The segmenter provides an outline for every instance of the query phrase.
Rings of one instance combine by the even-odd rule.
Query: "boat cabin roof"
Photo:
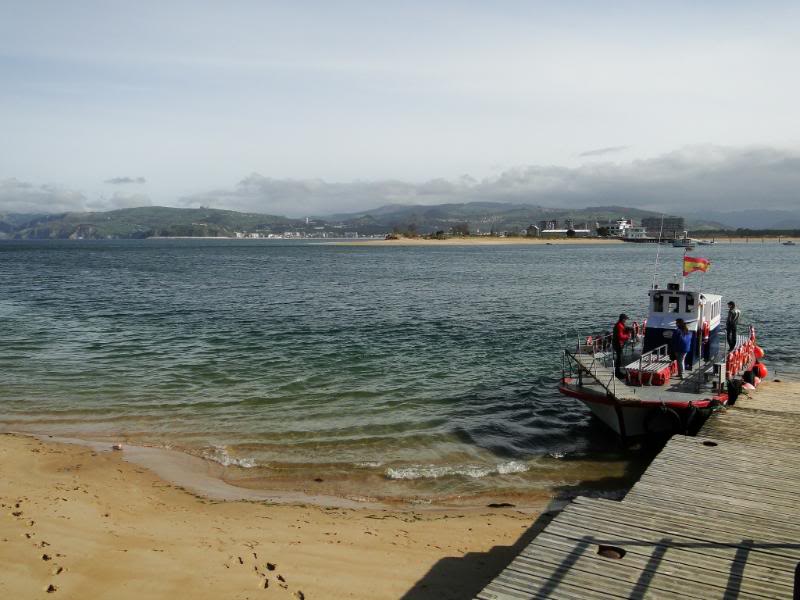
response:
[[[714,294],[707,294],[693,290],[685,290],[675,289],[675,285],[671,285],[666,289],[655,288],[649,291],[650,301],[648,323],[657,326],[661,324],[673,326],[676,319],[680,318],[689,323],[700,318],[701,306],[703,319],[708,320],[713,324],[718,321],[722,308],[722,296]]]

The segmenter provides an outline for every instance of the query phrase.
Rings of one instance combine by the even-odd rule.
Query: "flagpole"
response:
[[[681,290],[685,290],[686,271],[685,269],[686,257],[688,249],[684,248],[683,262],[682,267],[682,273]]]

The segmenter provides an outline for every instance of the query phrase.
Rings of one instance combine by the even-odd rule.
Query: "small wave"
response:
[[[363,461],[355,463],[355,466],[359,468],[377,468],[382,467],[383,463],[379,461]]]
[[[406,467],[388,467],[384,475],[389,479],[400,480],[433,479],[450,476],[462,476],[472,478],[480,478],[495,474],[509,474],[525,472],[529,470],[529,465],[516,461],[510,461],[496,465],[463,465],[449,466],[427,465],[414,465]]]
[[[559,459],[563,458],[566,456],[566,452],[564,451],[554,451],[549,453],[550,458]]]
[[[228,452],[226,446],[217,445],[213,445],[210,450],[205,450],[202,454],[204,458],[211,460],[225,466],[236,466],[244,468],[252,468],[257,466],[255,459],[246,457],[240,458],[232,457]]]

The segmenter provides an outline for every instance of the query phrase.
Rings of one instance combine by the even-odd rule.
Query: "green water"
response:
[[[636,455],[623,451],[580,403],[557,395],[561,347],[579,333],[610,327],[619,311],[644,317],[647,287],[652,282],[655,247],[634,245],[447,247],[363,247],[259,241],[0,242],[0,428],[176,447],[230,465],[227,476],[245,485],[316,491],[356,497],[393,498],[423,503],[487,495],[534,496],[583,480],[621,477]],[[755,323],[772,372],[792,374],[796,358],[799,264],[797,251],[777,244],[720,244],[694,252],[713,260],[711,272],[688,280],[741,305],[744,321]],[[680,269],[681,250],[661,248],[661,282]]]

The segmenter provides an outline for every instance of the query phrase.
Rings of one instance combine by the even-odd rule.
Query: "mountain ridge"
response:
[[[299,219],[276,215],[209,208],[181,208],[153,206],[119,209],[109,211],[44,214],[0,214],[0,237],[16,239],[132,239],[152,237],[234,237],[237,232],[279,233],[294,231],[309,235],[341,236],[346,232],[357,232],[361,235],[373,235],[399,231],[414,232],[422,234],[466,228],[472,232],[519,232],[540,221],[556,219],[562,222],[571,218],[577,227],[583,224],[594,230],[595,223],[624,218],[660,217],[660,213],[615,205],[569,209],[513,203],[471,202],[431,205],[390,204],[362,211]],[[692,230],[719,230],[727,228],[718,222],[687,219],[687,227]]]

